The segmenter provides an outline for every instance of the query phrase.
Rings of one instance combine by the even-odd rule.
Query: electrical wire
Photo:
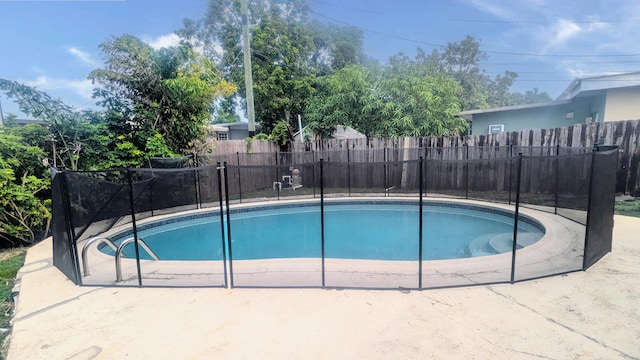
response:
[[[494,54],[520,56],[545,57],[583,58],[607,58],[640,56],[640,53],[628,54],[603,54],[597,55],[575,54],[543,54],[535,53],[515,52],[488,50],[481,50],[485,53]],[[317,16],[333,22],[352,27],[368,32],[392,38],[424,45],[441,48],[444,48],[448,45],[434,43],[390,34],[371,29],[358,26],[324,15],[312,10],[308,10]]]

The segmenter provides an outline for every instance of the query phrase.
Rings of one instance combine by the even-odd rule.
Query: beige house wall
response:
[[[631,88],[611,89],[607,90],[605,111],[604,118],[605,121],[633,120],[640,119],[640,87]]]

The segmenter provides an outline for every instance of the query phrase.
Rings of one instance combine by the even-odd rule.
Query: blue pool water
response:
[[[327,258],[398,260],[418,260],[419,212],[417,204],[395,204],[375,203],[351,205],[325,205],[325,254]],[[277,258],[315,258],[321,256],[321,230],[319,205],[247,211],[231,214],[232,251],[234,260]],[[477,207],[463,207],[444,204],[423,206],[423,260],[436,260],[488,255],[510,250],[513,233],[513,218],[503,211],[487,211]],[[165,224],[139,231],[139,235],[156,253],[161,260],[222,260],[222,239],[219,215]],[[544,234],[542,226],[529,219],[518,223],[519,235],[526,245],[539,240]],[[124,251],[127,256],[134,257],[133,245]],[[141,249],[141,257],[146,258],[146,253]]]

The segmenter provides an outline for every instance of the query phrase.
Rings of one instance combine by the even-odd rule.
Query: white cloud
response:
[[[490,14],[502,19],[507,20],[513,20],[514,13],[508,10],[504,3],[495,3],[490,0],[462,0],[465,2],[479,10]]]
[[[90,80],[83,79],[56,78],[42,75],[34,79],[22,80],[17,80],[26,85],[37,88],[39,90],[47,92],[52,92],[51,96],[66,93],[70,93],[81,101],[88,101],[92,100],[92,93],[95,86],[94,86]],[[63,101],[67,101],[66,97],[62,97]]]
[[[142,37],[142,40],[146,42],[150,46],[155,49],[160,49],[179,45],[181,39],[177,34],[172,33],[170,34],[162,35],[154,38],[150,37]]]
[[[575,36],[577,36],[583,29],[579,25],[572,21],[567,19],[558,19],[556,23],[552,25],[551,30],[552,33],[549,42],[549,46],[551,46],[564,43]]]
[[[93,68],[101,66],[100,65],[100,63],[92,58],[90,54],[76,47],[71,47],[67,49],[68,53],[72,55],[82,62],[84,64]]]

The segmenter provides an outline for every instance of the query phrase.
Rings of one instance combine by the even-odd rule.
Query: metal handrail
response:
[[[116,282],[121,282],[122,280],[121,258],[123,254],[122,252],[125,246],[135,241],[134,237],[130,237],[123,241],[118,247],[115,254],[116,270]],[[153,260],[160,260],[153,250],[141,239],[138,239],[138,244],[150,255]]]
[[[117,246],[109,239],[105,237],[101,236],[97,236],[88,240],[83,247],[81,257],[82,255],[83,268],[84,276],[90,275],[89,271],[87,255],[88,250],[89,246],[98,241],[98,247],[102,243],[106,243],[114,252],[117,250]]]

